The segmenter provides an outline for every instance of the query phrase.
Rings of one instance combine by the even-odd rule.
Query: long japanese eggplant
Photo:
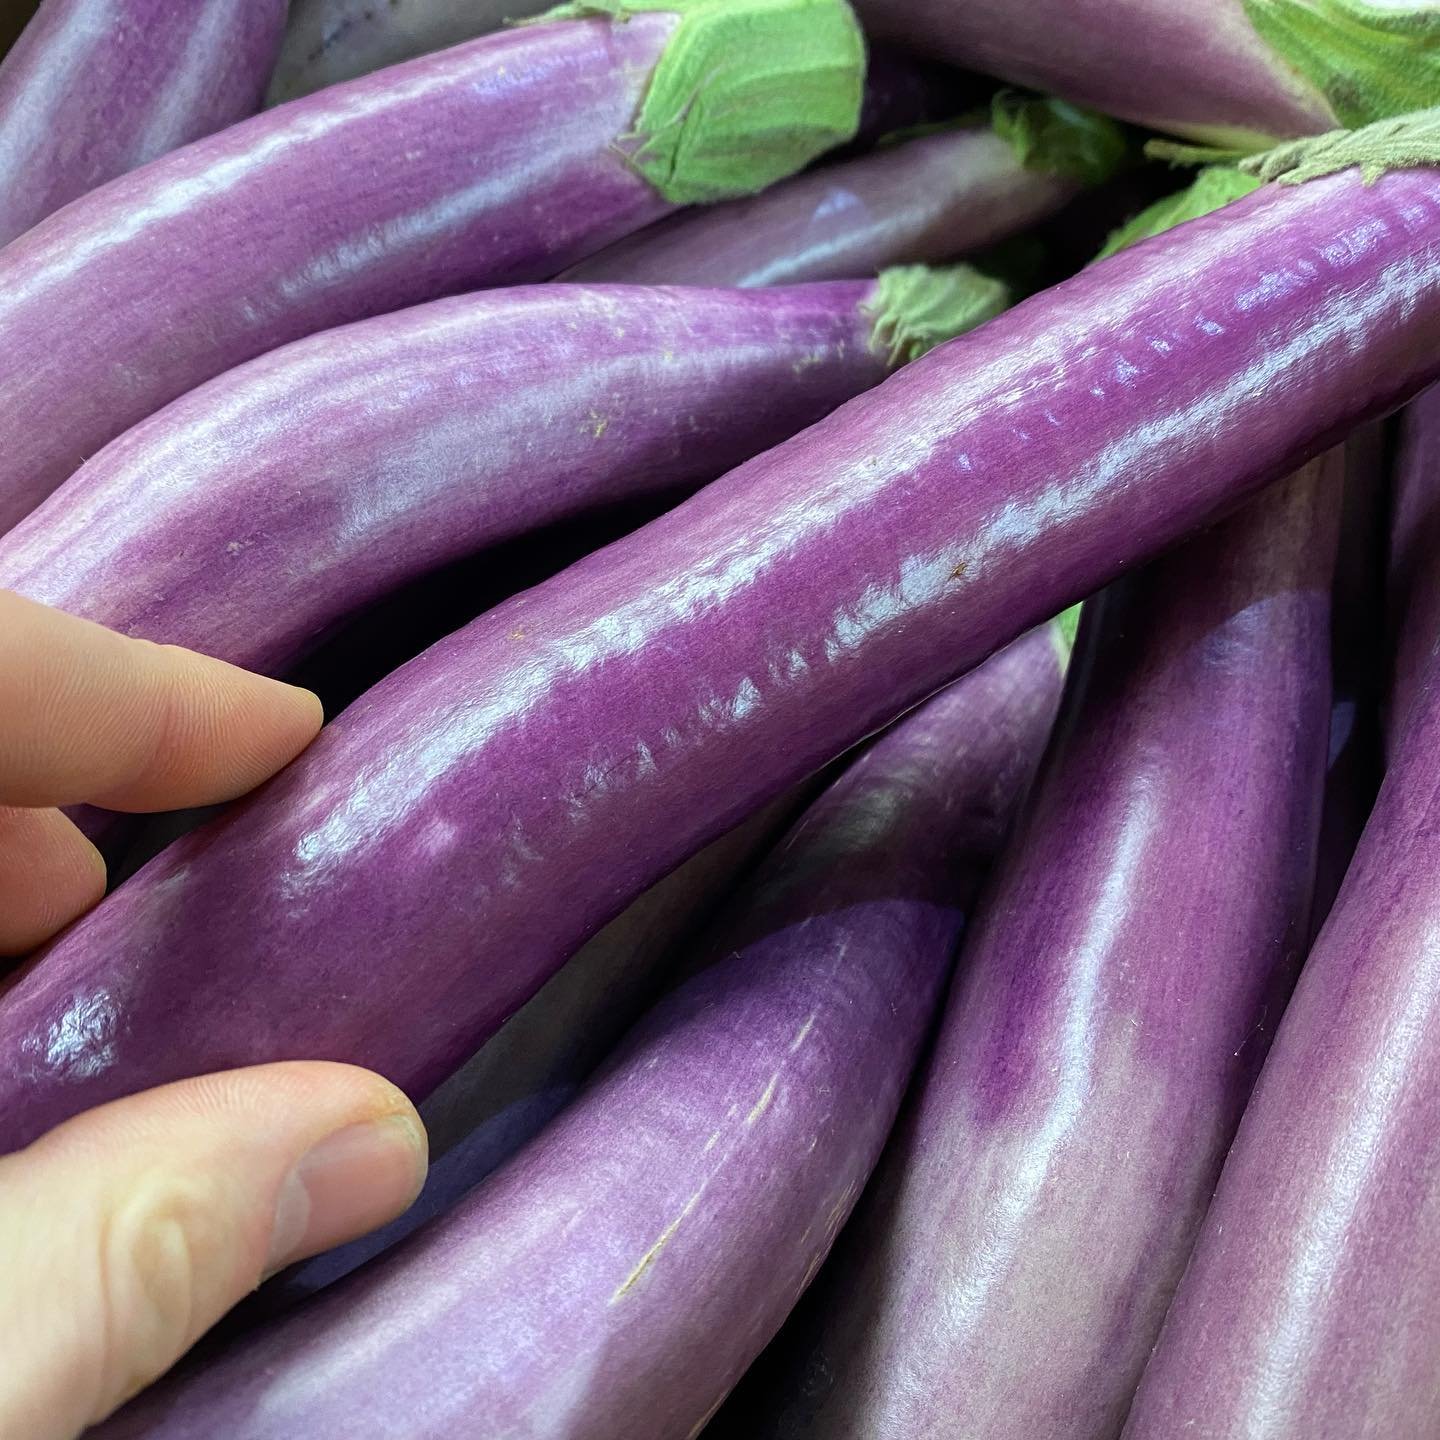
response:
[[[1440,738],[1440,675],[1432,658],[1410,705],[1373,811],[1337,900],[1305,966],[1225,1165],[1218,1188],[1124,1430],[1125,1440],[1168,1440],[1189,1434],[1209,1440],[1427,1440],[1434,1435],[1440,1388],[1435,1356],[1440,1343],[1440,1214],[1440,1151],[1435,1124],[1440,1108],[1440,949],[1440,779],[1434,761]]]
[[[962,126],[885,146],[854,159],[822,166],[779,184],[757,196],[679,214],[633,234],[571,268],[562,278],[573,280],[756,286],[871,275],[886,265],[946,260],[979,250],[1057,212],[1085,184],[1105,180],[1125,157],[1125,139],[1111,121],[1044,100],[1015,101],[1006,96],[996,103],[993,123]]]
[[[1440,12],[1426,0],[1095,0],[964,0],[859,0],[857,8],[874,36],[1020,83],[1035,86],[1119,117],[1216,144],[1247,149],[1281,138],[1361,125],[1433,104],[1440,84]]]
[[[1440,371],[1440,171],[1415,163],[1435,142],[1430,115],[1274,159],[1302,170],[1401,153],[1411,166],[1366,183],[1355,169],[1292,186],[1277,184],[1108,259],[927,356],[633,534],[492,610],[387,678],[330,725],[311,749],[250,801],[164,852],[71,929],[0,998],[0,1146],[20,1144],[79,1109],[169,1078],[277,1056],[318,1055],[370,1064],[420,1094],[447,1074],[629,900],[695,850],[1024,631],[1282,478],[1363,422],[1408,401]]]

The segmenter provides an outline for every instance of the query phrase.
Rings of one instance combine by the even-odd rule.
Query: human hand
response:
[[[339,1063],[301,1062],[260,1066],[166,1086],[83,1114],[0,1162],[0,1440],[68,1440],[154,1379],[267,1273],[380,1225],[408,1206],[419,1191],[427,1158],[423,1127],[405,1095],[376,1075]],[[234,798],[269,777],[310,742],[322,721],[316,696],[195,654],[131,639],[0,591],[0,955],[24,955],[101,897],[106,871],[97,850],[55,806],[89,802],[132,812],[184,807]]]

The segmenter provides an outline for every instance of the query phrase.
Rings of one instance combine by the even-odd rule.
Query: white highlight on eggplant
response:
[[[73,995],[64,1011],[47,1027],[43,1041],[38,1035],[27,1035],[21,1043],[21,1052],[34,1068],[79,1080],[87,1079],[103,1072],[114,1060],[114,1040],[119,1020],[119,1008],[111,993],[102,987]]]
[[[1146,857],[1157,818],[1155,798],[1140,784],[1132,796],[1100,894],[1089,904],[1090,919],[1065,966],[1068,980],[1054,1007],[1062,1016],[1056,1048],[1060,1059],[1048,1081],[1054,1092],[1046,1098],[1043,1122],[1038,1134],[1022,1133],[1007,1138],[1005,1145],[1020,1157],[994,1156],[994,1162],[1014,1177],[994,1199],[994,1212],[987,1221],[986,1243],[975,1252],[982,1266],[958,1277],[949,1308],[971,1324],[985,1316],[990,1289],[1004,1281],[1031,1234],[1029,1216],[1042,1199],[1052,1165],[1093,1089],[1097,1062],[1096,1043],[1101,1037],[1092,1026],[1104,970],[1138,893],[1136,873]]]
[[[1430,924],[1413,949],[1424,961],[1414,969],[1401,1009],[1391,1025],[1367,1047],[1363,1081],[1356,1084],[1347,1124],[1331,1133],[1325,1153],[1313,1161],[1313,1175],[1324,1177],[1319,1205],[1292,1234],[1296,1249],[1271,1274],[1272,1283],[1283,1285],[1282,1299],[1268,1326],[1269,1334],[1253,1348],[1266,1362],[1255,1374],[1236,1373],[1235,1413],[1247,1415],[1247,1433],[1259,1436],[1283,1433],[1291,1411],[1291,1396],[1307,1390],[1306,1372],[1326,1351],[1314,1345],[1310,1327],[1328,1314],[1321,1300],[1333,1277],[1335,1257],[1345,1252],[1344,1239],[1371,1192],[1373,1174],[1388,1161],[1383,1148],[1394,1132],[1384,1118],[1404,1103],[1405,1081],[1414,1068],[1417,1055],[1434,1044],[1430,1021],[1440,1003],[1440,925]]]

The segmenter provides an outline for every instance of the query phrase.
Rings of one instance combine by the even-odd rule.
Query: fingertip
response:
[[[263,1273],[270,1275],[287,1265],[363,1235],[400,1215],[415,1201],[423,1185],[428,1161],[428,1143],[417,1117],[404,1111],[393,1111],[352,1123],[326,1136],[304,1154],[283,1182],[276,1201],[271,1239]]]
[[[318,735],[325,722],[324,707],[319,695],[310,689],[278,681],[270,681],[282,693],[277,698],[277,710],[281,704],[286,708],[293,752],[291,758],[303,751]]]
[[[87,803],[123,811],[178,809],[233,800],[261,783],[289,762],[314,739],[324,720],[320,701],[312,692],[245,670],[201,653],[122,634],[8,592],[0,592],[0,710],[7,718],[0,741],[0,803],[35,807]]]
[[[106,863],[97,848],[59,810],[0,807],[0,958],[17,958],[28,954],[101,900],[108,885]]]
[[[302,752],[317,736],[324,724],[323,706],[319,696],[309,689],[225,664],[225,669],[236,687],[235,706],[244,710],[257,750],[256,764],[265,768],[264,778],[282,768]]]
[[[242,796],[286,766],[312,742],[324,722],[321,700],[312,692],[179,647],[161,646],[156,695],[166,714],[150,726],[153,739],[151,758],[121,786],[96,799],[96,803],[124,811],[146,811],[222,803]]]

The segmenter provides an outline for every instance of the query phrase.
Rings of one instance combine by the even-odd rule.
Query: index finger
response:
[[[285,765],[314,738],[323,720],[320,702],[314,694],[193,652],[131,638],[5,591],[0,591],[0,806],[44,806],[91,803],[123,811],[148,811],[216,803],[242,795]]]

